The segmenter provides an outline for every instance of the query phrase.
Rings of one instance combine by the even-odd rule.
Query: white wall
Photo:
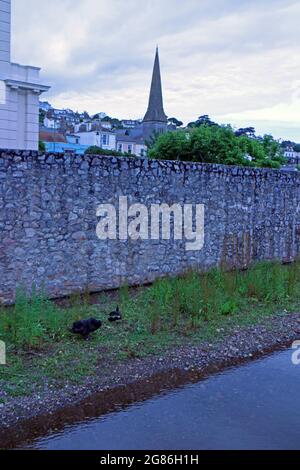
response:
[[[39,68],[27,66],[23,66],[10,62],[11,4],[11,0],[0,0],[0,148],[14,149],[37,150],[39,137],[39,96],[42,92],[47,91],[49,87],[42,86],[39,82]]]
[[[95,132],[80,132],[75,134],[80,137],[80,145],[95,146],[101,147],[101,148],[109,150],[115,150],[116,148],[116,138],[115,134],[102,132],[103,133]],[[103,138],[102,140],[103,135],[109,136],[108,137],[108,144],[103,144]]]
[[[1,83],[0,87],[1,89],[0,112],[0,145],[6,147],[10,145],[10,141],[15,139],[15,126],[10,121],[14,116],[10,113],[6,104],[9,98],[9,94],[4,81],[10,70],[10,23],[11,9],[10,0],[0,0],[0,79]]]
[[[284,152],[284,156],[290,158],[300,158],[300,152],[296,152],[292,150],[287,150]]]
[[[75,134],[80,137],[80,143],[81,145],[94,146],[100,146],[100,134],[98,137],[95,132],[81,132]]]
[[[45,117],[44,121],[44,125],[45,127],[55,129],[59,128],[59,124],[58,121],[57,121],[53,119],[48,119],[50,118]]]
[[[142,144],[136,144],[135,151],[137,156],[141,156],[146,157],[147,155],[147,146]]]
[[[10,32],[11,4],[10,0],[0,0],[0,71],[6,68],[10,60]]]
[[[130,142],[123,142],[122,140],[118,140],[116,146],[117,150],[128,154],[131,147],[131,152],[133,155],[146,157],[147,153],[147,148],[146,146],[142,144],[138,144],[134,141]],[[120,145],[122,145],[122,147],[120,150]]]

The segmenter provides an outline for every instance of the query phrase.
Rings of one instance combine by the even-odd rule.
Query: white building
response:
[[[11,62],[10,43],[11,45],[11,0],[0,0],[0,148],[13,149],[18,149],[37,150],[39,137],[39,96],[44,92],[48,91],[49,87],[39,84],[39,73],[40,69],[36,67],[24,66]]]
[[[96,146],[108,150],[116,150],[116,137],[115,133],[105,129],[100,130],[87,132],[80,132],[76,133],[76,136],[80,137],[80,145],[87,146]]]
[[[88,120],[83,122],[77,123],[74,126],[74,131],[75,133],[82,132],[86,132],[95,131],[101,128],[109,130],[113,129],[111,123],[107,122],[102,122],[98,120]]]
[[[293,147],[287,147],[285,151],[284,152],[284,156],[287,158],[295,159],[300,158],[300,152],[298,152],[294,151]]]
[[[55,129],[59,129],[60,125],[60,121],[59,119],[49,118],[46,116],[43,123],[46,128]]]
[[[134,130],[130,131],[129,130],[125,131],[120,129],[116,130],[116,134],[117,146],[116,148],[118,152],[126,153],[142,157],[147,157],[147,146],[146,146],[143,138],[140,133],[140,131],[137,127],[136,133]]]
[[[147,148],[143,141],[140,139],[135,139],[132,137],[124,135],[117,135],[117,148],[116,146],[117,151],[122,153],[126,153],[138,156],[145,157],[147,156]]]
[[[135,120],[125,119],[121,121],[121,122],[124,128],[132,129],[136,127],[141,124],[142,120]]]

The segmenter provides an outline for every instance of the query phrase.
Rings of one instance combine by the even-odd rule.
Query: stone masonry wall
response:
[[[115,288],[126,282],[130,285],[147,283],[158,277],[180,273],[192,267],[203,270],[213,266],[223,265],[244,267],[254,260],[277,259],[287,262],[294,260],[300,249],[300,227],[299,214],[300,178],[297,174],[265,169],[257,169],[177,162],[151,161],[145,159],[43,154],[35,152],[2,151],[0,155],[0,303],[13,302],[17,286],[25,286],[29,291],[34,283],[39,289],[43,286],[50,297],[58,297],[80,290],[98,291],[104,289]],[[119,196],[128,196],[129,204],[142,203],[148,206],[152,203],[189,203],[205,205],[205,243],[202,251],[185,251],[185,241],[162,240],[156,241],[100,241],[96,235],[96,227],[99,220],[96,216],[96,208],[101,203],[115,203]]]

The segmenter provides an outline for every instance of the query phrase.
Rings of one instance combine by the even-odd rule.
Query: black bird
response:
[[[89,318],[91,319],[78,321],[73,323],[72,329],[70,330],[72,333],[81,335],[84,340],[88,339],[89,335],[93,332],[97,331],[102,325],[102,322],[99,320],[94,319],[96,318]]]
[[[113,322],[119,321],[123,319],[122,318],[118,305],[116,311],[111,312],[109,315],[108,321]]]

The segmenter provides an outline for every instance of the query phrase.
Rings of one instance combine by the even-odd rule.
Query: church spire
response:
[[[161,77],[160,68],[158,47],[157,45],[156,52],[152,80],[149,100],[148,109],[144,118],[144,122],[156,122],[167,123],[167,117],[164,112],[162,90]]]

